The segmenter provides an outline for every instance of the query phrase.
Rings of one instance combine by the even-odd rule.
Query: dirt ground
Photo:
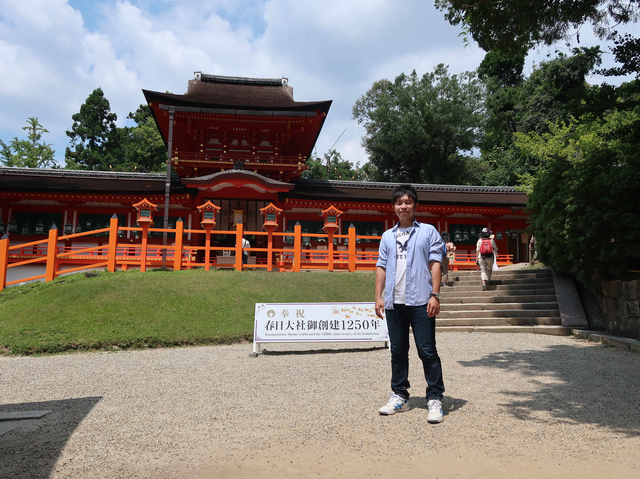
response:
[[[41,419],[28,421],[0,436],[0,477],[32,478],[282,478],[317,477],[336,478],[536,478],[640,478],[640,354],[572,338],[527,334],[449,333],[439,335],[438,342],[445,378],[444,423],[428,425],[423,373],[413,347],[411,351],[411,411],[384,417],[376,412],[386,401],[389,385],[389,352],[385,348],[366,345],[271,345],[263,355],[251,358],[251,344],[22,358],[0,357],[0,412],[52,410]]]

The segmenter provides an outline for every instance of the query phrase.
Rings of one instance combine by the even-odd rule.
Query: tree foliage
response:
[[[617,62],[621,64],[620,66],[599,70],[596,72],[607,76],[619,76],[635,74],[636,78],[640,78],[640,38],[636,38],[626,33],[624,36],[617,35],[614,40],[615,46],[610,48]]]
[[[541,134],[549,132],[549,126],[558,121],[567,121],[573,117],[579,117],[588,112],[601,115],[615,103],[613,90],[606,88],[599,90],[587,84],[586,77],[600,62],[601,51],[597,48],[574,49],[571,56],[560,54],[555,58],[539,64],[527,79],[521,76],[524,59],[524,50],[517,57],[510,57],[499,52],[488,52],[479,69],[479,74],[487,86],[487,96],[486,105],[488,118],[481,147],[482,161],[487,164],[481,183],[496,185],[516,185],[522,175],[535,174],[540,166],[540,159],[523,151],[513,142],[515,132]]]
[[[354,181],[368,181],[371,173],[371,169],[369,163],[365,164],[362,168],[357,164],[355,165],[347,160],[343,159],[340,153],[333,148],[323,155],[322,160],[314,155],[308,159],[306,163],[309,167],[302,175],[302,179],[316,179],[331,180]]]
[[[636,199],[640,177],[640,106],[630,110],[611,110],[600,119],[587,114],[580,119],[556,123],[547,134],[516,134],[518,147],[541,159],[543,166],[537,176],[532,176],[528,204],[530,225],[529,230],[537,238],[541,261],[561,271],[570,273],[588,283],[595,273],[604,276],[615,276],[626,270],[640,268],[640,208]]]
[[[4,166],[13,167],[44,168],[50,168],[58,166],[54,159],[55,151],[42,139],[42,135],[49,132],[39,123],[38,118],[32,117],[27,119],[27,126],[21,128],[27,132],[27,140],[21,140],[15,137],[7,145],[0,139],[0,160]]]
[[[445,12],[445,18],[453,25],[463,25],[464,31],[471,35],[484,51],[499,51],[506,54],[512,55],[523,49],[528,50],[539,44],[550,45],[562,39],[566,39],[574,30],[579,41],[579,29],[583,24],[590,23],[593,27],[594,33],[600,38],[612,39],[616,33],[614,29],[616,25],[637,21],[640,10],[640,0],[530,0],[526,2],[507,0],[435,0],[436,7]]]
[[[481,126],[485,118],[483,105],[484,87],[473,72],[466,72],[460,75],[450,75],[446,66],[441,63],[431,72],[419,77],[414,70],[410,75],[401,74],[392,82],[385,79],[375,82],[370,90],[355,103],[352,116],[365,127],[366,135],[363,139],[363,145],[375,170],[375,180],[406,182],[442,183],[463,183],[470,173],[466,169],[468,164],[464,155],[479,145]]]
[[[89,96],[78,112],[72,116],[73,124],[70,130],[66,131],[67,136],[71,139],[71,146],[66,148],[65,156],[67,167],[94,170],[106,170],[116,155],[114,155],[118,143],[116,139],[117,134],[116,125],[117,115],[111,112],[109,101],[105,97],[102,89],[97,87]]]
[[[162,172],[166,167],[166,148],[148,106],[140,105],[136,111],[129,114],[128,118],[134,120],[136,127],[116,127],[117,115],[110,110],[110,104],[101,89],[97,88],[89,96],[78,113],[73,115],[73,127],[66,133],[71,139],[71,146],[66,149],[66,168],[100,170],[154,172]]]

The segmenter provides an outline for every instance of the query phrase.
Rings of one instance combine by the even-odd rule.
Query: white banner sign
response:
[[[376,341],[387,342],[389,339],[386,321],[379,319],[375,314],[375,303],[256,303],[254,331],[254,343],[271,342],[314,342],[337,341]]]

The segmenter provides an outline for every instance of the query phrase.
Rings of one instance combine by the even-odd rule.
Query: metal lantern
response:
[[[16,220],[15,218],[11,220],[8,225],[8,233],[13,233],[17,234],[18,230],[18,225]]]
[[[462,237],[461,235],[461,231],[459,229],[456,229],[455,233],[454,231],[454,241],[461,241]]]
[[[462,239],[466,241],[467,240],[469,240],[469,232],[466,230],[464,230],[462,237]]]
[[[35,226],[35,227],[34,231],[36,235],[45,235],[44,226],[41,220],[40,222],[39,221]]]
[[[477,236],[477,233],[475,227],[472,227],[470,231],[470,235],[473,236]]]
[[[64,231],[64,235],[71,235],[73,232],[73,226],[71,222],[69,220],[64,226],[63,233]]]
[[[82,225],[78,224],[75,229],[75,233],[77,234],[82,232],[83,231],[81,226]]]
[[[496,239],[498,240],[502,240],[503,238],[502,232],[499,229],[496,234]]]
[[[21,235],[27,236],[30,234],[29,229],[28,222],[25,222],[23,226],[22,227],[21,231]]]

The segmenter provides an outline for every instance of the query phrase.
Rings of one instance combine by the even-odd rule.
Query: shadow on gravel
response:
[[[20,425],[0,436],[0,477],[33,478],[43,478],[50,477],[54,466],[64,446],[71,435],[84,418],[101,399],[101,397],[87,397],[74,399],[51,401],[0,405],[0,412],[37,411],[51,410],[51,412],[39,419],[20,421]]]
[[[333,349],[311,349],[307,350],[285,351],[271,351],[262,349],[260,353],[269,356],[280,356],[299,355],[322,354],[331,354],[356,353],[388,349],[388,347],[380,346],[382,347],[355,348]]]
[[[443,412],[444,416],[445,416],[458,410],[465,406],[468,402],[467,400],[463,399],[444,396],[442,400]],[[428,409],[427,405],[427,401],[425,397],[413,397],[413,396],[409,398],[409,403],[411,408]]]
[[[490,354],[479,360],[458,362],[465,367],[484,367],[519,373],[533,385],[534,391],[520,391],[514,383],[513,388],[506,387],[501,392],[511,397],[511,401],[503,404],[515,418],[524,420],[545,421],[536,412],[548,413],[559,422],[592,424],[608,428],[630,436],[640,436],[640,355],[618,349],[600,346],[588,348],[568,345],[554,345],[541,350],[507,351]]]

